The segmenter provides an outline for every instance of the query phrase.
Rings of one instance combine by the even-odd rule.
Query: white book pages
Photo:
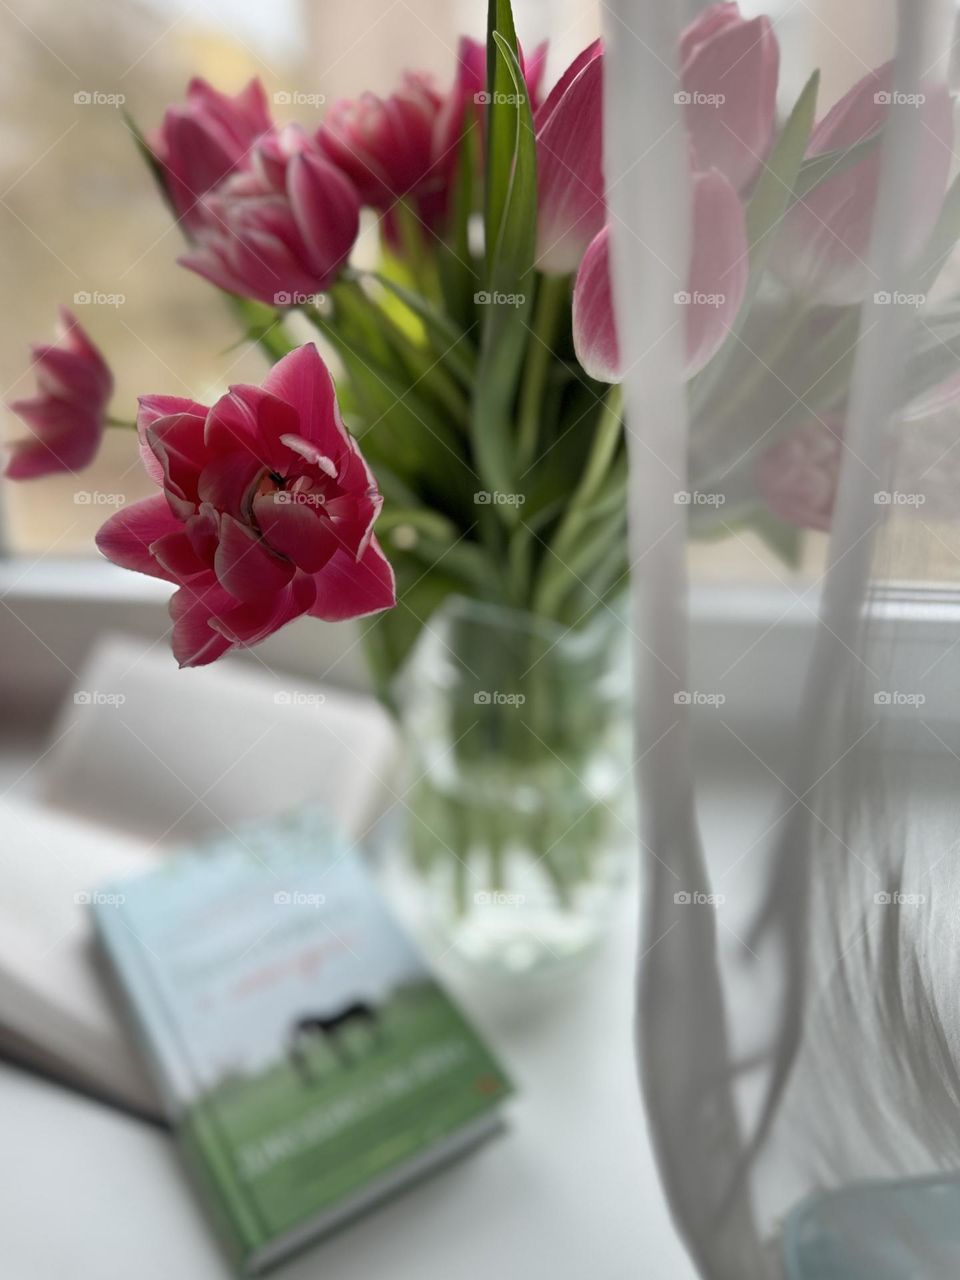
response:
[[[45,1069],[59,1070],[71,1081],[153,1115],[159,1112],[156,1096],[95,961],[87,903],[102,883],[150,868],[155,860],[142,842],[7,797],[1,801],[3,894],[0,900],[0,1027],[11,1034],[17,1056],[30,1057],[30,1046],[37,1046]]]
[[[3,890],[0,900],[0,1050],[6,1035],[9,1051],[141,1110],[156,1112],[156,1100],[97,964],[82,897],[105,883],[147,868],[170,847],[210,833],[230,832],[243,821],[314,803],[329,813],[353,841],[361,839],[391,801],[394,730],[387,714],[371,699],[301,682],[229,661],[201,670],[179,671],[166,647],[122,637],[108,637],[91,655],[51,734],[51,746],[31,773],[31,796],[1,801]]]

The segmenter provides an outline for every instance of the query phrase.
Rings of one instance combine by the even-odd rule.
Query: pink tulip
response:
[[[168,193],[178,215],[190,230],[202,220],[203,214],[198,202],[232,173],[243,166],[255,142],[272,127],[263,86],[255,78],[235,98],[218,92],[203,80],[195,77],[188,85],[186,105],[167,109],[161,127],[150,137],[150,146],[163,168]]]
[[[179,261],[228,292],[251,297],[271,305],[291,305],[323,290],[334,278],[351,251],[359,229],[359,201],[351,182],[296,125],[261,137],[251,154],[249,167],[234,174],[206,197],[195,233],[195,246]]]
[[[686,326],[686,377],[691,377],[706,365],[720,347],[735,320],[744,296],[749,272],[744,215],[738,195],[722,173],[693,174],[693,210],[692,249],[687,288],[675,296]],[[573,337],[578,358],[588,375],[606,382],[617,382],[623,373],[614,322],[609,265],[608,228],[604,228],[591,242],[577,274],[573,295]]]
[[[878,287],[868,265],[871,232],[882,163],[882,147],[875,146],[859,161],[819,184],[791,209],[779,231],[774,254],[775,268],[783,280],[810,300],[835,305],[855,304]],[[953,133],[952,104],[947,88],[941,84],[926,88],[924,101],[920,106],[905,104],[899,110],[920,110],[921,120],[914,171],[911,177],[911,202],[908,250],[912,256],[920,250],[932,230],[941,209],[952,157]],[[807,154],[811,157],[853,145],[880,129],[889,115],[893,84],[892,63],[865,75],[832,109],[814,129]]]
[[[578,56],[557,83],[535,116],[538,182],[537,266],[549,274],[566,274],[577,269],[586,249],[603,225],[606,216],[602,164],[602,42],[596,41]]]
[[[830,527],[843,457],[842,421],[834,416],[823,420],[811,419],[762,454],[757,464],[756,475],[760,493],[770,510],[780,519],[797,527],[828,531]]]
[[[682,33],[680,49],[681,85],[680,100],[685,103],[685,122],[691,138],[695,168],[702,170],[717,168],[740,192],[753,180],[769,150],[775,127],[779,56],[779,48],[770,20],[764,15],[748,22],[741,17],[737,2],[715,4],[706,10]]]
[[[115,513],[100,530],[96,542],[105,556],[120,566],[170,581],[178,587],[172,598],[173,650],[181,666],[207,665],[235,646],[254,645],[299,615],[338,621],[379,611],[395,604],[394,576],[372,532],[382,501],[372,474],[340,418],[332,378],[313,345],[303,346],[276,363],[261,387],[235,386],[210,408],[173,396],[142,397],[138,424],[145,467],[163,492]]]
[[[329,160],[350,177],[363,203],[384,211],[399,198],[414,192],[433,179],[433,131],[441,100],[424,75],[407,73],[400,89],[385,99],[369,92],[354,100],[338,100],[330,109],[317,135],[318,142]]]
[[[60,472],[75,472],[87,466],[97,453],[105,424],[106,409],[113,390],[113,378],[101,354],[69,311],[60,307],[56,345],[33,345],[32,352],[39,393],[35,398],[16,401],[9,406],[30,428],[32,437],[13,443],[4,472],[11,480],[22,480]]]

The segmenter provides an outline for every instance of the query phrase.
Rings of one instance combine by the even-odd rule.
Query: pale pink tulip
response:
[[[872,147],[862,159],[819,184],[791,209],[777,235],[773,264],[780,278],[813,302],[841,305],[858,303],[879,287],[868,265],[873,218],[881,172],[882,146]],[[952,159],[953,131],[952,102],[946,86],[939,84],[925,87],[922,105],[898,104],[897,110],[919,110],[921,119],[911,186],[910,219],[906,248],[912,256],[919,252],[933,228],[942,205]],[[893,91],[892,63],[867,74],[834,106],[812,132],[808,157],[851,146],[875,133],[889,116]]]
[[[178,588],[171,601],[173,652],[182,666],[206,665],[234,647],[254,645],[291,620],[305,614],[332,622],[380,611],[395,604],[394,576],[372,532],[383,499],[357,445],[342,425],[331,376],[313,345],[303,346],[276,363],[261,387],[235,386],[209,409],[190,400],[166,396],[143,397],[138,425],[148,474],[162,487],[162,493],[118,511],[100,530],[96,541],[103,554],[117,565],[170,581]]]
[[[32,353],[39,394],[32,398],[13,402],[10,407],[29,427],[32,435],[11,445],[4,473],[11,479],[22,480],[62,472],[78,472],[92,461],[99,447],[104,428],[106,411],[113,389],[113,378],[101,354],[69,311],[60,307],[56,344],[32,346]]]
[[[188,85],[186,105],[167,108],[161,127],[150,136],[149,143],[162,168],[169,197],[188,230],[202,220],[203,214],[199,204],[203,197],[245,164],[255,142],[272,128],[263,87],[256,78],[234,97],[220,93],[202,79],[196,77]]]
[[[680,47],[681,87],[678,97],[684,104],[685,122],[691,138],[695,168],[702,170],[717,168],[740,192],[751,183],[770,149],[776,121],[776,97],[779,69],[779,47],[770,21],[765,15],[749,21],[742,19],[737,2],[715,4],[703,12],[682,34]]]
[[[744,297],[749,271],[743,210],[738,195],[722,173],[693,174],[693,205],[692,252],[686,289],[677,293],[678,319],[686,325],[686,377],[690,378],[708,363],[729,333]],[[577,274],[573,295],[573,336],[578,359],[589,375],[605,382],[618,382],[622,369],[613,313],[609,263],[609,228],[604,228],[590,244]]]
[[[843,424],[841,419],[830,417],[823,420],[810,419],[763,453],[757,464],[756,475],[759,492],[770,509],[779,519],[797,527],[826,531],[830,528],[843,458]]]
[[[603,225],[605,217],[604,183],[602,165],[602,43],[597,40],[578,56],[556,84],[535,117],[537,146],[538,192],[537,261],[538,269],[551,274],[567,274],[577,269],[587,247]]]
[[[351,182],[296,125],[260,138],[249,159],[249,167],[231,176],[204,200],[202,218],[195,228],[193,248],[179,261],[224,290],[277,306],[293,305],[323,290],[333,279],[349,255],[359,230],[359,199]]]

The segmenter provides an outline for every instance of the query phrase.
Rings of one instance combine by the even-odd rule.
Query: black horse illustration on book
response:
[[[335,1013],[327,1015],[304,1015],[298,1018],[291,1029],[288,1040],[288,1056],[295,1070],[305,1084],[313,1083],[316,1078],[310,1066],[309,1049],[311,1044],[320,1041],[329,1047],[341,1066],[348,1067],[356,1060],[356,1055],[348,1050],[342,1039],[342,1032],[350,1026],[362,1026],[372,1033],[375,1043],[380,1044],[383,1038],[382,1028],[378,1012],[371,1004],[357,999]]]

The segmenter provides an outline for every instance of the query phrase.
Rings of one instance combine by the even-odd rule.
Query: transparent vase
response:
[[[511,976],[539,973],[567,965],[588,952],[603,935],[635,845],[630,759],[629,676],[623,616],[603,605],[580,627],[568,629],[524,612],[454,596],[431,618],[397,684],[408,776],[403,802],[407,833],[406,848],[422,911],[443,950],[453,950],[472,965]]]

